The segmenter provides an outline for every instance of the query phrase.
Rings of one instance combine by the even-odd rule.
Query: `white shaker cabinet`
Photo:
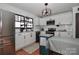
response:
[[[30,33],[25,33],[24,36],[24,45],[26,46],[30,44],[30,40],[32,40],[32,38],[30,38]]]
[[[15,49],[18,50],[24,47],[24,35],[22,33],[18,33],[16,34],[15,35]]]
[[[24,38],[25,36],[24,40],[25,46],[32,44],[34,41],[35,43],[35,36],[34,32],[30,32],[23,34],[25,35]]]
[[[72,24],[72,12],[67,12],[69,13],[64,13],[59,16],[61,17],[60,22],[62,24]]]
[[[21,33],[16,33],[15,36],[15,47],[16,51],[23,48],[24,47],[25,47],[35,42],[35,32],[25,32]]]
[[[46,25],[46,20],[48,19],[40,19],[40,25]]]

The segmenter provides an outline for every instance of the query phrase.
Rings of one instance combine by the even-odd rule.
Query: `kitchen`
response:
[[[78,36],[79,38],[78,33],[79,33],[78,26],[75,26],[77,25],[79,21],[77,20],[78,18],[79,8],[79,4],[77,3],[72,4],[74,3],[62,3],[64,4],[60,3],[61,4],[55,3],[56,4],[50,3],[40,3],[36,4],[32,3],[26,4],[28,3],[21,4],[15,3],[11,4],[7,3],[2,3],[4,4],[0,4],[0,9],[3,10],[4,10],[3,13],[0,12],[1,13],[0,17],[4,17],[2,16],[1,16],[2,14],[5,15],[4,11],[8,11],[13,14],[14,19],[12,24],[9,21],[9,25],[12,25],[13,28],[14,25],[14,28],[7,29],[7,30],[11,30],[9,31],[13,32],[14,37],[11,39],[15,39],[11,42],[13,42],[13,44],[15,52],[14,54],[21,55],[49,55],[47,54],[52,55],[52,54],[57,55],[55,54],[62,55],[60,54],[66,55],[79,54],[78,48],[79,46],[78,41],[79,43]],[[43,15],[43,11],[41,16],[41,10],[45,8],[45,6],[51,9],[52,14],[50,16],[49,14]],[[0,30],[0,37],[2,40],[1,35],[1,27]],[[36,11],[35,9],[37,9],[40,8],[40,10]],[[0,27],[5,23],[1,23]],[[8,23],[8,22],[3,21],[3,22]],[[33,6],[38,5],[35,7]],[[4,51],[2,48],[1,51],[3,50]],[[37,12],[39,11],[39,13]],[[50,13],[49,11],[48,13]],[[6,27],[4,28],[6,29]],[[29,11],[31,12],[28,12]],[[6,20],[6,17],[5,18]],[[1,19],[0,21],[1,22]],[[76,22],[76,25],[75,24]],[[14,31],[11,31],[12,30]],[[5,52],[4,53],[5,55]]]

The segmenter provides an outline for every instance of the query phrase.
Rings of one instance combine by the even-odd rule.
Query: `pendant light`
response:
[[[47,8],[48,4],[48,3],[43,4],[45,5],[45,9],[43,10],[42,11],[42,16],[47,16],[51,15],[51,9]]]

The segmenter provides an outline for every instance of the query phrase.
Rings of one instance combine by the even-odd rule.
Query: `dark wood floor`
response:
[[[12,42],[10,38],[11,37],[3,37],[5,38],[0,38],[0,55],[14,55],[15,53],[15,46]]]
[[[18,51],[17,50],[16,55],[40,55],[39,50],[40,49],[38,49],[31,54],[30,54],[26,51],[25,51],[22,49]]]

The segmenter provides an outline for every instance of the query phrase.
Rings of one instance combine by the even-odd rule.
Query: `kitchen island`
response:
[[[48,55],[48,46],[49,48],[48,44],[49,46],[48,39],[54,36],[52,35],[54,34],[46,34],[45,31],[41,31],[40,36],[40,54],[43,55]]]

